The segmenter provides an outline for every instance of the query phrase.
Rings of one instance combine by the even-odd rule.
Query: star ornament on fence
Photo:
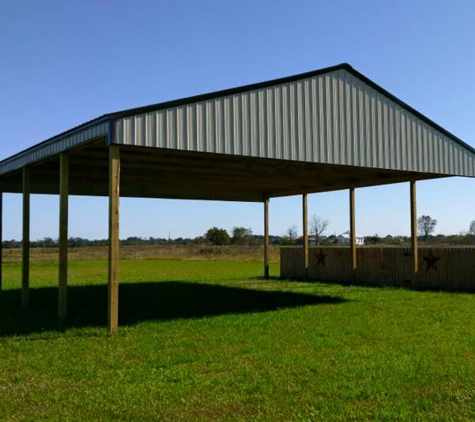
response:
[[[426,263],[426,272],[429,272],[430,269],[433,269],[435,271],[437,271],[437,263],[440,259],[440,258],[433,255],[432,251],[429,251],[429,255],[423,258]]]
[[[317,261],[317,266],[325,266],[326,255],[324,254],[322,249],[321,248],[318,254],[315,254],[315,257]]]

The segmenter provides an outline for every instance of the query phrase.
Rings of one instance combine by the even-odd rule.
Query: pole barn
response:
[[[164,103],[107,114],[78,126],[23,151],[0,162],[0,216],[2,204],[1,193],[23,193],[22,305],[27,308],[29,301],[29,280],[30,194],[60,194],[60,231],[58,316],[65,319],[67,313],[67,271],[68,195],[109,196],[109,271],[108,320],[111,333],[118,329],[119,249],[119,197],[200,199],[259,202],[263,204],[265,235],[264,275],[269,277],[268,240],[269,202],[271,198],[302,194],[304,228],[307,224],[306,195],[312,193],[348,189],[350,197],[352,268],[357,268],[355,213],[355,188],[402,182],[410,184],[413,271],[418,272],[416,218],[416,181],[451,176],[475,177],[475,150],[346,64],[289,77]],[[303,269],[308,266],[308,245],[304,241]]]

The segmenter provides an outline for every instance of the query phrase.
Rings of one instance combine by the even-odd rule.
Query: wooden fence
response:
[[[419,247],[419,272],[414,275],[411,249],[407,247],[361,247],[357,248],[357,270],[353,271],[351,265],[351,256],[349,247],[309,247],[309,263],[308,278],[312,280],[385,286],[411,287],[418,289],[434,289],[458,291],[475,291],[475,247]],[[281,247],[281,278],[304,278],[304,262],[303,247]]]

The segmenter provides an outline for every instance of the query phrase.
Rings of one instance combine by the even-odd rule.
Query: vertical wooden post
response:
[[[303,222],[302,220],[303,228],[303,244],[304,260],[303,262],[304,266],[304,279],[308,278],[309,258],[309,254],[308,231],[308,217],[307,198],[307,194],[302,194],[302,214]]]
[[[3,225],[3,192],[0,192],[0,293],[1,295],[3,284],[3,231],[2,233]]]
[[[115,332],[118,328],[119,270],[119,200],[120,178],[120,153],[118,145],[111,145],[109,148],[109,241],[108,262],[109,266],[108,275],[108,327],[110,332]]]
[[[269,214],[268,210],[269,206],[269,200],[267,197],[264,201],[264,278],[268,280],[270,272],[269,269],[269,220],[268,222]]]
[[[27,167],[23,167],[23,179],[22,188],[23,192],[22,217],[23,221],[22,234],[22,296],[21,294],[22,302],[22,307],[27,308],[29,305],[29,284],[30,262],[30,171]]]
[[[413,270],[414,274],[418,274],[418,248],[417,225],[417,211],[416,188],[416,184],[415,180],[410,180],[410,190],[411,212],[411,245],[413,260]]]
[[[350,188],[349,194],[350,210],[350,245],[351,253],[352,267],[353,271],[356,271],[357,265],[356,243],[356,239],[355,206],[355,192],[354,188]]]
[[[60,153],[60,199],[59,222],[59,261],[58,294],[58,315],[59,319],[65,319],[67,312],[67,297],[68,275],[68,206],[69,184],[69,156],[65,153]]]

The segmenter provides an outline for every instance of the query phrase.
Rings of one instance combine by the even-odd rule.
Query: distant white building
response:
[[[339,243],[343,245],[344,245],[350,244],[350,231],[347,231],[337,236],[338,242]],[[362,246],[363,244],[364,246],[364,237],[362,237],[356,236],[356,245]]]

